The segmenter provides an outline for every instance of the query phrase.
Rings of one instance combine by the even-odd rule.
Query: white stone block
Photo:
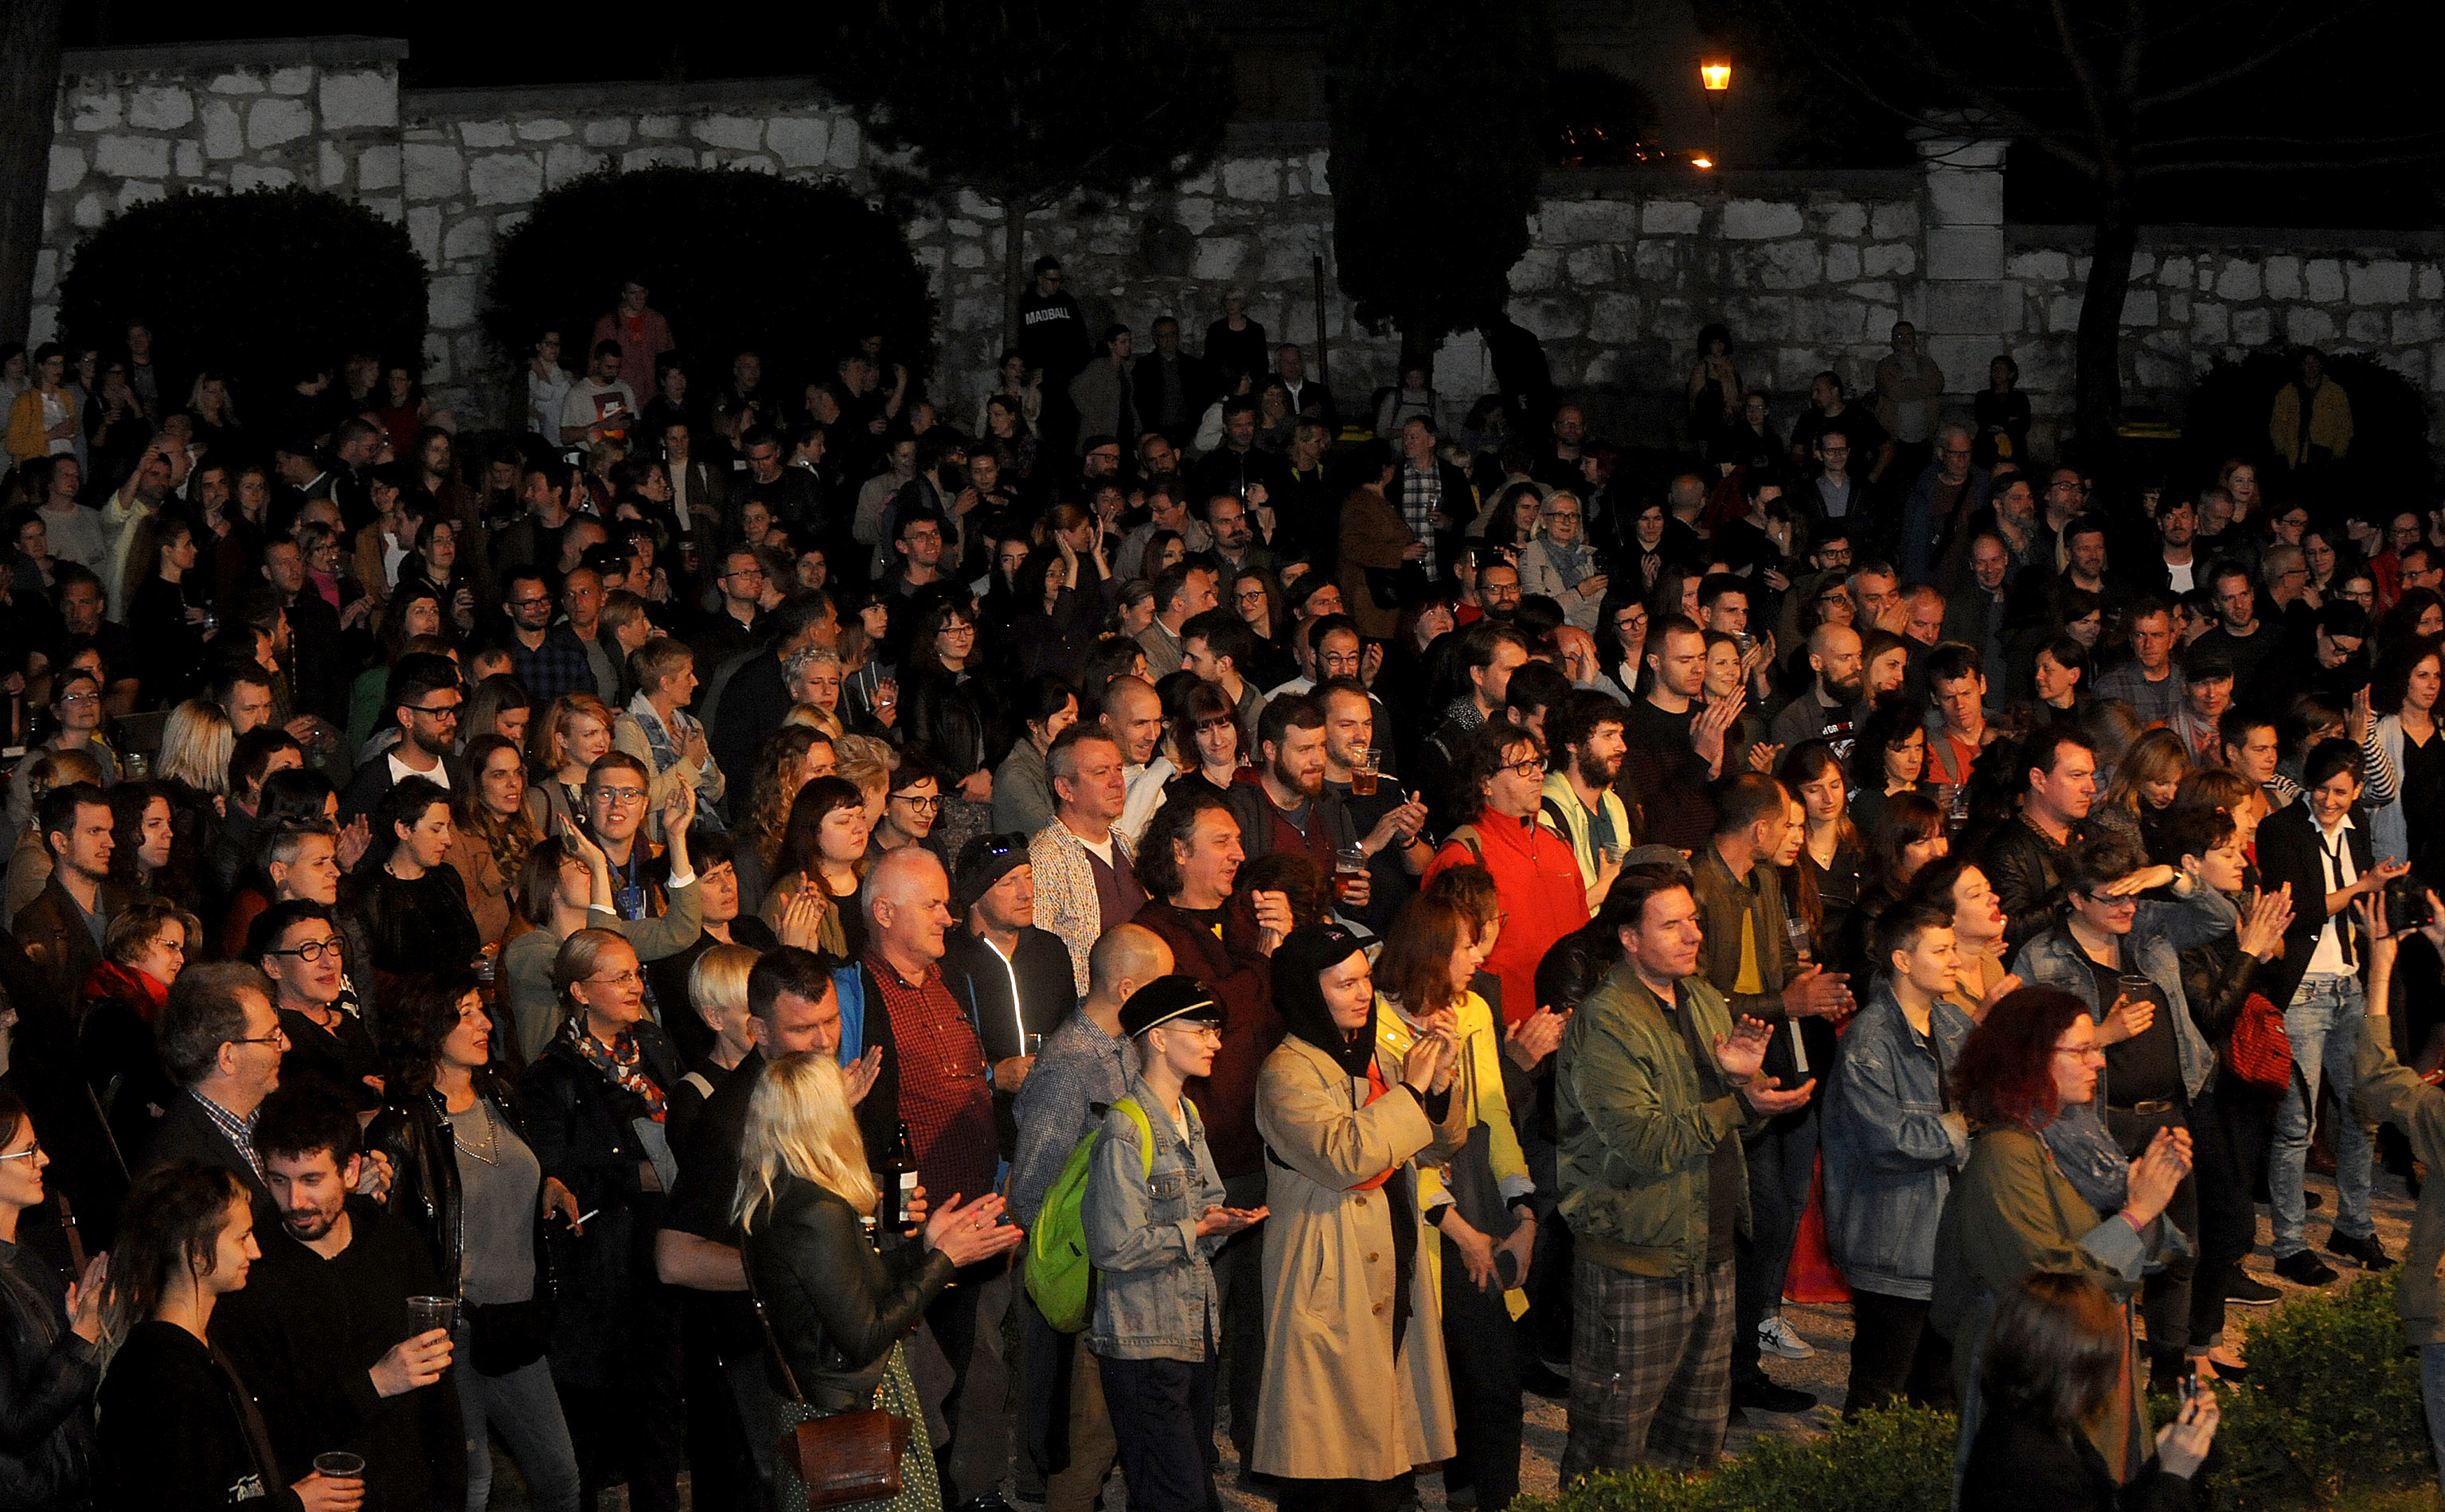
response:
[[[75,225],[83,229],[91,229],[101,226],[109,215],[109,202],[100,192],[89,192],[79,198],[72,213],[72,218]]]
[[[1232,236],[1203,237],[1197,242],[1190,276],[1200,280],[1226,280],[1236,276],[1246,252],[1245,245],[1240,238]]]
[[[2122,325],[2127,328],[2137,329],[2155,327],[2158,324],[2159,314],[2157,294],[2153,290],[2135,290],[2126,293],[2122,316]]]
[[[588,121],[581,127],[582,140],[588,145],[602,147],[625,145],[631,138],[632,126],[628,121],[617,119]]]
[[[29,345],[38,345],[57,338],[58,330],[59,308],[58,303],[46,301],[33,307],[30,316],[27,340]]]
[[[97,172],[115,178],[165,177],[170,171],[170,143],[166,139],[107,135],[95,144],[94,167]]]
[[[1247,201],[1274,201],[1281,196],[1279,159],[1239,158],[1224,160],[1221,166],[1223,193],[1227,198]]]
[[[2350,300],[2354,305],[2399,304],[2410,300],[2413,270],[2407,261],[2386,260],[2354,265],[2347,271],[2347,282]]]
[[[434,386],[449,380],[453,374],[449,334],[429,328],[422,344],[423,373],[422,380],[430,394]]]
[[[2306,262],[2304,273],[2305,288],[2307,298],[2319,304],[2340,303],[2345,296],[2345,284],[2340,260],[2331,258],[2318,258]]]
[[[1186,196],[1174,201],[1172,218],[1193,236],[1203,235],[1214,222],[1214,204],[1211,198],[1204,196]]]
[[[666,166],[694,167],[696,160],[694,151],[675,143],[630,149],[622,155],[621,165],[624,172],[637,172],[647,168]]]
[[[446,331],[468,327],[476,324],[479,280],[473,276],[454,276],[432,277],[428,287],[428,325],[435,329]]]
[[[405,225],[412,248],[428,267],[439,266],[442,261],[441,210],[432,206],[419,206],[407,210],[405,216]]]
[[[2406,345],[2430,343],[2445,338],[2445,312],[2432,308],[2414,308],[2395,310],[2392,317],[2392,339],[2398,345]]]
[[[1796,289],[1814,286],[1823,280],[1823,259],[1818,243],[1811,239],[1797,238],[1771,244],[1765,250],[1765,257],[1756,272],[1760,287],[1772,289]]]
[[[755,118],[736,116],[719,115],[700,119],[692,123],[691,134],[695,140],[710,146],[734,150],[756,150],[762,145],[762,122]]]
[[[1915,240],[1920,233],[1921,221],[1919,208],[1915,202],[1895,202],[1873,206],[1871,212],[1871,235],[1878,241]]]
[[[603,153],[575,142],[556,142],[547,149],[545,159],[545,180],[547,187],[556,188],[577,177],[605,167],[607,159]]]
[[[1909,276],[1916,271],[1917,250],[1908,243],[1869,244],[1861,250],[1861,268],[1864,274],[1871,277]]]
[[[999,202],[984,196],[970,188],[963,187],[958,191],[955,202],[958,215],[963,218],[980,222],[998,222],[1003,217],[1003,208]]]
[[[2194,345],[2220,346],[2230,342],[2231,327],[2230,307],[2221,304],[2199,301],[2192,306],[2191,327]]]
[[[1669,282],[1675,276],[1678,267],[1678,252],[1675,242],[1660,239],[1649,239],[1638,242],[1632,256],[1635,275],[1641,282],[1660,284]]]
[[[2334,316],[2323,308],[2295,306],[2285,310],[2285,332],[2286,341],[2296,344],[2317,345],[2334,340],[2339,330]]]
[[[1531,247],[1507,271],[1508,288],[1515,293],[1540,292],[1553,288],[1558,276],[1560,255],[1558,250],[1549,247]]]
[[[203,156],[201,144],[193,140],[182,140],[176,142],[174,148],[174,172],[181,178],[199,178],[203,172]]]
[[[760,153],[726,159],[717,152],[709,151],[702,155],[705,167],[721,167],[773,175],[779,174],[779,166],[769,155]]]
[[[465,217],[449,226],[441,240],[441,257],[450,262],[483,258],[491,254],[494,244],[494,228],[490,217],[478,215]]]
[[[2417,297],[2422,300],[2435,300],[2445,297],[2445,271],[2432,265],[2419,268],[2417,278]]]
[[[247,111],[247,145],[251,151],[259,151],[303,138],[312,131],[314,126],[312,109],[302,100],[276,97],[258,100],[250,104]]]
[[[1590,333],[1600,340],[1627,340],[1635,336],[1639,329],[1639,306],[1636,297],[1625,292],[1610,291],[1597,294],[1591,304]]]
[[[469,187],[476,205],[522,204],[532,202],[543,190],[543,168],[534,157],[526,154],[505,153],[482,156],[469,162],[467,172]]]
[[[981,269],[985,264],[985,250],[980,241],[961,241],[953,245],[950,252],[950,262],[953,267],[964,269]],[[939,249],[928,248],[924,251],[934,252],[939,258]]]
[[[2274,339],[2274,310],[2265,307],[2253,307],[2232,311],[2230,327],[2232,344],[2244,348],[2263,347]]]
[[[514,128],[509,121],[462,121],[459,125],[459,142],[467,148],[503,148],[512,146],[515,140]]]
[[[184,127],[194,119],[195,109],[193,98],[185,88],[171,84],[155,84],[137,86],[128,98],[127,118],[129,125],[144,129],[173,130]]]
[[[84,90],[65,102],[70,127],[77,132],[115,130],[124,122],[125,102],[117,90],[103,88]]]
[[[231,185],[233,190],[241,192],[260,187],[284,188],[292,186],[296,181],[295,175],[284,166],[241,162],[232,167]]]
[[[2156,268],[2156,259],[2153,254],[2145,252],[2136,252],[2133,257],[2126,282],[2136,283],[2148,281],[2153,278]]]
[[[401,147],[385,144],[365,148],[357,156],[357,186],[360,191],[396,190],[401,187]]]
[[[647,114],[639,120],[638,132],[641,137],[648,139],[670,139],[680,135],[682,123],[681,118],[673,115],[657,115]]]
[[[2157,283],[2169,289],[2187,289],[2193,277],[2193,263],[2192,258],[2185,256],[2167,256],[2158,269]]]
[[[2347,341],[2361,345],[2381,345],[2386,339],[2386,320],[2384,311],[2374,309],[2355,309],[2345,315],[2342,333]]]
[[[1702,227],[1703,208],[1696,203],[1684,201],[1652,201],[1643,207],[1640,227],[1642,233],[1649,235],[1672,234],[1696,234]]]
[[[2021,291],[2015,284],[1961,282],[1930,284],[1926,289],[1923,327],[1930,331],[1961,334],[2012,332],[2021,327]],[[1872,336],[1885,333],[1872,327]]]
[[[2070,277],[2070,260],[2063,252],[2048,249],[2039,249],[2013,253],[2006,260],[2005,272],[2011,277],[2043,282],[2059,282]]]
[[[338,190],[345,183],[350,160],[336,140],[326,138],[317,141],[317,186],[327,190]]]
[[[2004,237],[2001,226],[1958,226],[1935,225],[1926,231],[1927,262],[1925,275],[1931,279],[1989,281],[2002,277],[2006,271]]]
[[[1565,255],[1565,266],[1569,283],[1583,289],[1598,288],[1612,283],[1616,273],[1614,249],[1606,244],[1571,248]]]
[[[1863,270],[1860,249],[1847,242],[1834,242],[1826,245],[1824,256],[1825,278],[1828,283],[1837,284],[1850,283],[1861,276]]]
[[[315,70],[310,65],[271,69],[267,78],[267,87],[274,95],[294,97],[306,95],[312,86]]]
[[[245,150],[243,128],[238,106],[231,102],[209,97],[201,103],[199,112],[203,131],[202,144],[205,157],[215,161],[239,157]]]
[[[2256,263],[2236,259],[2226,263],[2217,277],[2213,291],[2223,300],[2238,302],[2256,300],[2266,291],[2262,270]]]
[[[373,196],[363,197],[360,202],[367,212],[387,223],[399,224],[403,213],[402,201],[396,196]]]
[[[575,129],[569,121],[552,118],[532,118],[519,120],[513,122],[516,135],[521,140],[556,140],[571,136]]]
[[[2302,260],[2296,256],[2279,255],[2266,258],[2263,267],[2263,279],[2266,297],[2277,300],[2295,300],[2303,297]]]
[[[134,206],[166,197],[167,190],[162,183],[151,180],[130,179],[122,182],[119,187],[115,207],[118,213],[124,214]]]
[[[444,199],[459,195],[465,189],[465,160],[457,148],[411,142],[401,148],[404,193],[409,201]]]
[[[398,123],[398,89],[396,78],[376,68],[327,73],[319,80],[317,95],[324,126],[327,131],[376,127],[395,127]]]
[[[1855,238],[1863,234],[1867,227],[1868,212],[1864,205],[1842,201],[1824,210],[1823,232],[1830,236],[1843,238]]]
[[[2001,225],[2003,221],[2003,174],[1988,172],[1968,172],[1933,167],[1926,175],[1931,217],[1935,225]]]
[[[259,74],[244,71],[234,71],[215,77],[207,87],[211,94],[232,96],[262,94],[266,87],[264,80]]]
[[[84,179],[87,166],[87,158],[81,148],[54,141],[49,152],[47,191],[56,193],[73,189]]]
[[[865,138],[862,130],[855,121],[843,118],[833,121],[827,166],[839,173],[853,173],[863,166],[865,151]]]
[[[1727,239],[1761,240],[1795,236],[1803,229],[1802,215],[1798,206],[1785,202],[1748,199],[1728,201],[1724,209],[1721,234]]]
[[[831,121],[826,116],[775,118],[766,128],[767,144],[785,167],[793,168],[821,166],[828,158],[831,129]]]
[[[1635,236],[1639,207],[1628,201],[1590,199],[1586,200],[1549,200],[1540,209],[1538,239],[1550,244],[1587,242],[1627,242]]]

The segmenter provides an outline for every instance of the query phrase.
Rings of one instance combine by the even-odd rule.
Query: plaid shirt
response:
[[[905,979],[879,951],[868,950],[864,961],[884,1000],[899,1066],[899,1115],[907,1124],[923,1184],[937,1205],[959,1194],[972,1200],[994,1190],[999,1155],[987,1061],[975,1031],[944,982],[939,963],[930,963],[915,983]]]
[[[262,1158],[254,1145],[253,1132],[259,1111],[242,1120],[198,1090],[190,1088],[189,1092],[214,1124],[247,1159],[260,1182],[268,1183]]]
[[[1401,472],[1400,512],[1403,519],[1419,541],[1432,543],[1436,536],[1435,516],[1443,506],[1443,491],[1439,466],[1431,464],[1423,472],[1404,462]],[[1431,550],[1420,564],[1430,580],[1439,575],[1438,567]]]
[[[530,650],[516,635],[511,636],[508,648],[513,660],[513,670],[540,709],[563,694],[599,692],[593,670],[582,645],[563,625],[551,628],[539,647]]]

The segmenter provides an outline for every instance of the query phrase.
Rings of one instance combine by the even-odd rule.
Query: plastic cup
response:
[[[457,1301],[453,1297],[410,1297],[407,1300],[413,1334],[421,1335],[436,1329],[449,1331],[454,1328]]]
[[[1353,795],[1365,796],[1374,794],[1378,789],[1380,752],[1373,747],[1353,753],[1352,788]]]
[[[1334,880],[1335,896],[1338,901],[1349,902],[1353,888],[1370,875],[1369,858],[1362,849],[1351,847],[1337,849]]]
[[[363,1481],[367,1464],[361,1455],[348,1451],[326,1451],[315,1456],[312,1463],[315,1472],[328,1479]]]

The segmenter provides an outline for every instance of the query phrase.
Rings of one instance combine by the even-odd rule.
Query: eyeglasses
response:
[[[284,1029],[276,1028],[270,1036],[233,1038],[226,1043],[244,1045],[254,1044],[286,1047],[289,1040]]]
[[[1505,769],[1521,778],[1542,778],[1548,771],[1546,762],[1540,758],[1532,756],[1505,764]]]
[[[2056,1046],[2052,1054],[2059,1055],[2068,1055],[2084,1060],[2092,1056],[2101,1061],[2105,1058],[2104,1050],[2093,1042],[2085,1045],[2068,1046]]]
[[[460,718],[462,705],[457,704],[446,705],[408,706],[412,713],[426,715],[440,720],[454,722]]]
[[[552,602],[547,595],[522,599],[515,599],[509,601],[509,607],[513,609],[521,609],[549,606]]]
[[[337,954],[341,948],[341,942],[337,937],[307,942],[292,949],[265,951],[268,956],[294,956],[307,962],[314,962],[327,954]]]
[[[44,1154],[44,1146],[36,1139],[24,1150],[0,1152],[0,1160],[32,1159]]]
[[[1564,521],[1577,522],[1582,517],[1579,511],[1558,511],[1546,513],[1543,517],[1550,521]]]
[[[590,983],[620,986],[638,986],[643,984],[644,979],[639,970],[632,969],[613,974],[584,979]]]
[[[646,790],[633,787],[614,788],[596,787],[593,791],[596,796],[617,804],[628,804],[640,801],[646,796]]]
[[[894,793],[889,795],[893,800],[904,802],[919,812],[933,812],[941,810],[943,800],[941,795],[920,795],[912,793]]]
[[[63,705],[75,706],[99,703],[101,700],[99,693],[89,692],[65,695],[60,701]]]

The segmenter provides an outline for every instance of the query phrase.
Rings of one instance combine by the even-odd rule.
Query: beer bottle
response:
[[[911,1208],[919,1183],[919,1173],[911,1148],[908,1124],[904,1120],[897,1124],[895,1141],[883,1167],[882,1198],[888,1214],[887,1224],[894,1232],[905,1232],[913,1226]]]

